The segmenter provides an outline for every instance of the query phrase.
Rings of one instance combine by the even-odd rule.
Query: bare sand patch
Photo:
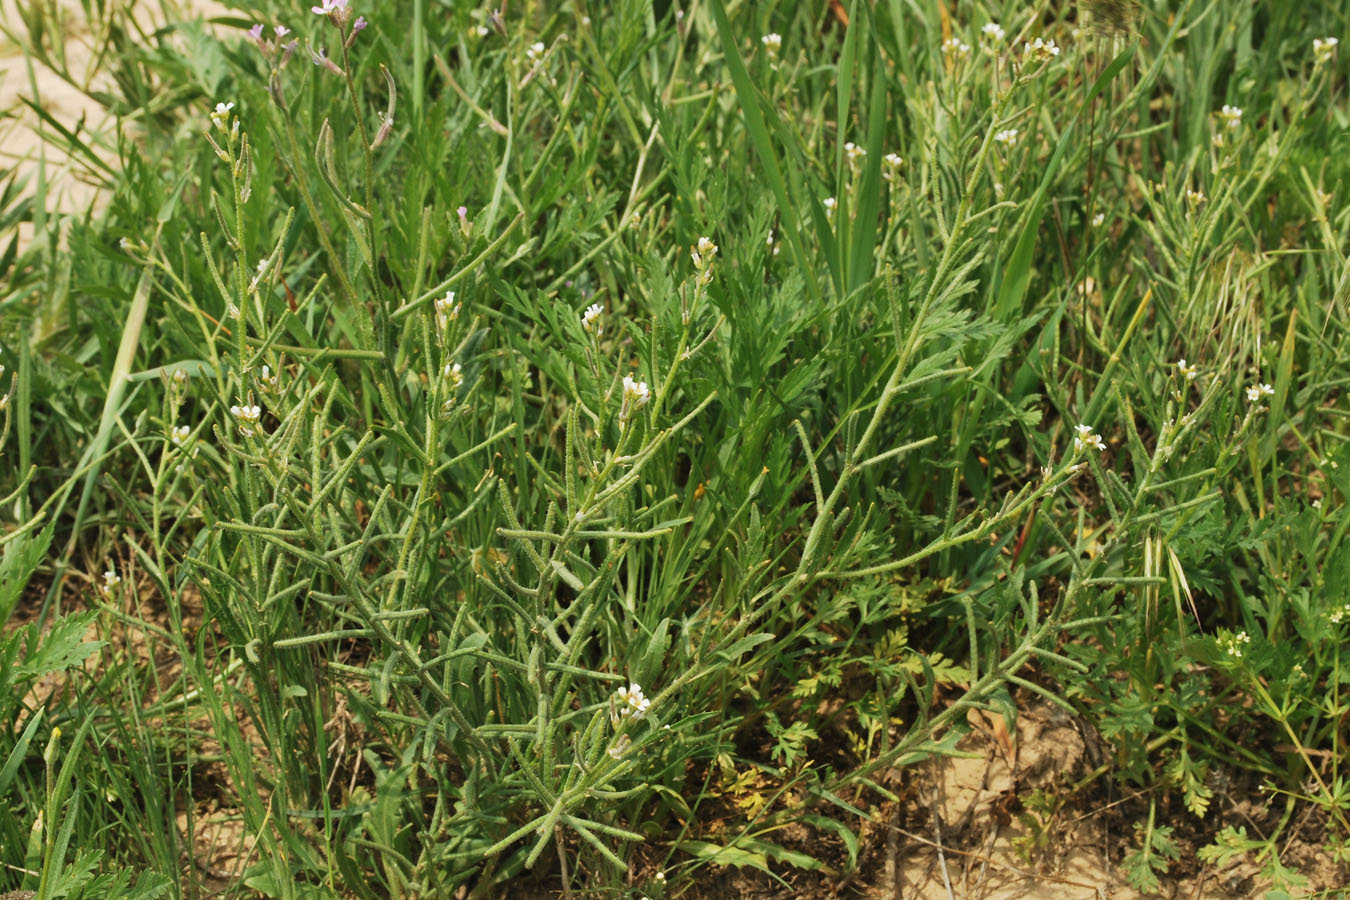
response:
[[[116,142],[120,123],[96,97],[101,92],[116,95],[116,88],[98,57],[108,20],[120,18],[148,31],[166,24],[223,15],[230,11],[215,0],[187,0],[179,2],[109,4],[109,19],[93,22],[77,4],[52,0],[0,0],[0,175],[27,179],[26,193],[36,192],[42,179],[46,213],[85,216],[106,204],[107,173],[85,155],[69,153],[61,127],[78,137],[109,167],[117,169]],[[52,65],[24,54],[34,37],[30,24],[40,21]],[[21,244],[29,242],[34,230],[26,222],[20,229]]]

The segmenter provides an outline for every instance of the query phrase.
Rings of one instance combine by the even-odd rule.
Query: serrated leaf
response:
[[[1124,858],[1122,865],[1126,879],[1132,888],[1142,893],[1151,893],[1159,889],[1160,883],[1152,868],[1154,864],[1151,858],[1140,851],[1133,851]]]
[[[31,627],[26,657],[16,670],[15,681],[38,678],[51,673],[65,670],[81,664],[106,643],[100,640],[85,641],[84,636],[98,614],[95,610],[64,617],[56,621],[45,635],[38,639],[35,627]]]
[[[1229,826],[1220,830],[1215,836],[1214,843],[1201,847],[1197,852],[1197,858],[1203,862],[1210,863],[1220,867],[1226,865],[1232,860],[1257,847],[1262,846],[1261,842],[1248,839],[1245,828]]]
[[[5,545],[0,560],[0,624],[7,622],[23,591],[51,543],[55,521],[36,534],[30,533]]]

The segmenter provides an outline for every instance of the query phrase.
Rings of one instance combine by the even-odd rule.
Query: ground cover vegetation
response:
[[[1098,730],[1110,754],[1100,770],[1062,795],[1128,785],[1139,825],[1120,867],[1145,892],[1166,881],[1186,822],[1204,865],[1242,854],[1261,862],[1277,891],[1297,891],[1303,877],[1280,854],[1294,829],[1315,829],[1334,860],[1350,862],[1347,702],[1350,267],[1342,4],[1204,0],[1060,3],[823,2],[563,3],[238,3],[208,24],[166,11],[87,3],[98,81],[68,68],[59,5],[37,0],[4,30],[31,58],[71,77],[120,118],[113,134],[42,120],[44,136],[108,189],[107,207],[83,216],[49,216],[45,173],[8,180],[0,206],[1,457],[0,888],[52,897],[201,897],[211,889],[193,843],[209,803],[240,823],[229,892],[281,898],[501,896],[513,883],[596,896],[680,897],[714,866],[868,882],[865,831],[917,761],[954,752],[976,709],[1009,723],[1031,698],[1055,703]],[[1264,791],[1262,822],[1225,815],[1233,785]]]

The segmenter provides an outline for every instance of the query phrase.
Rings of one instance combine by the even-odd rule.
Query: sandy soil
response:
[[[46,180],[49,212],[83,215],[104,203],[101,173],[89,162],[63,153],[58,133],[27,104],[34,103],[60,125],[81,136],[104,160],[115,163],[115,154],[106,148],[114,146],[117,121],[89,93],[111,88],[108,78],[91,63],[98,24],[90,22],[74,0],[0,0],[0,174],[7,183],[11,171],[29,179],[28,190],[35,190],[40,175]],[[135,19],[146,27],[197,17],[209,18],[227,12],[216,0],[198,0],[143,2],[114,0],[109,5],[131,10]],[[35,10],[45,10],[49,29],[63,36],[65,63],[54,68],[25,58],[23,45],[31,39],[23,15],[33,16]],[[31,237],[32,228],[25,225],[20,231],[23,241]]]

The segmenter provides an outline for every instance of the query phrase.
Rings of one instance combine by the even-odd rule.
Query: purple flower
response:
[[[318,15],[328,15],[346,10],[348,5],[349,0],[321,0],[322,5],[311,7],[311,12]]]
[[[355,33],[359,32],[367,27],[367,22],[364,18],[364,16],[358,16],[358,17],[353,24],[352,28],[352,32]]]
[[[462,220],[466,219],[467,215],[467,207],[463,206],[460,206],[457,211],[459,218]]]
[[[256,41],[261,41],[262,37],[263,27],[262,23],[257,23],[249,29],[248,34]]]
[[[274,32],[277,38],[281,38],[290,33],[290,29],[281,25],[274,26]]]

